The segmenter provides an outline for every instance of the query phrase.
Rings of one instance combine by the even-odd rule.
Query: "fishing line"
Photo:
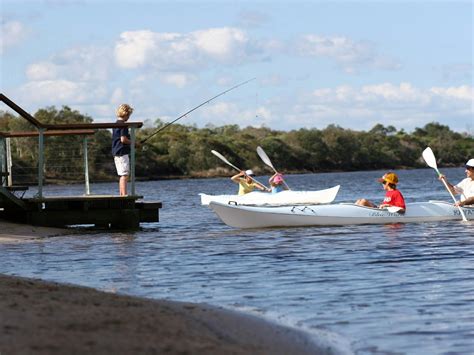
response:
[[[183,114],[174,120],[161,127],[144,139],[140,141],[140,144],[142,144],[155,135],[166,128],[180,119],[186,116],[190,113],[194,111],[204,105],[225,94],[226,93],[246,84],[251,81],[255,80],[257,78],[253,78],[246,81],[236,85],[218,94],[202,103]]]

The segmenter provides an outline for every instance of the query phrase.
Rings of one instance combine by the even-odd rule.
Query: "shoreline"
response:
[[[73,234],[78,233],[74,229],[68,228],[45,227],[41,226],[36,226],[27,224],[23,224],[12,222],[2,219],[0,219],[0,244],[4,243],[17,242],[25,242],[31,240],[53,237],[57,236]]]
[[[229,178],[235,174],[235,170],[230,170],[230,169],[224,173],[215,173],[206,171],[185,175],[155,175],[149,174],[145,176],[137,176],[135,182],[141,182],[177,180],[211,179],[222,178]],[[341,173],[362,172],[378,171],[399,170],[404,171],[411,170],[426,169],[428,170],[432,168],[425,166],[401,166],[393,168],[393,167],[346,170],[340,169],[324,169],[312,171],[308,170],[289,170],[285,172],[285,176],[297,175],[316,174]],[[65,180],[50,178],[48,178],[44,186],[49,185],[57,186],[66,185],[83,185],[83,181],[73,180]],[[259,176],[270,176],[273,174],[259,167],[255,167],[251,169]],[[116,183],[118,179],[114,178],[108,179],[98,179],[95,183]],[[447,169],[463,168],[463,165],[444,165],[438,168]],[[34,184],[24,184],[28,186],[37,186]]]
[[[0,337],[0,352],[7,354],[22,354],[26,353],[45,354],[81,353],[104,354],[129,353],[209,354],[336,354],[345,353],[324,339],[319,341],[311,334],[292,328],[278,325],[258,317],[210,305],[150,299],[109,293],[85,287],[0,274],[0,326],[2,330]]]
[[[165,353],[172,354],[303,354],[336,354],[351,353],[348,347],[330,334],[314,335],[299,329],[281,325],[260,317],[211,305],[152,299],[109,293],[86,287],[9,275],[0,274],[0,354],[77,354],[86,352],[93,354]],[[17,224],[0,220],[0,243],[18,243],[62,235],[74,234],[74,230]]]

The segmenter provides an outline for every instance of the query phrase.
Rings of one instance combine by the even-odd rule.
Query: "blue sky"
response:
[[[378,123],[409,131],[433,121],[448,125],[454,130],[474,134],[473,45],[473,1],[467,1],[257,1],[163,1],[51,0],[23,1],[1,0],[1,80],[2,92],[33,114],[40,108],[66,105],[92,117],[97,122],[113,121],[116,105],[129,102],[135,109],[132,120],[153,122],[157,118],[170,121],[222,91],[251,78],[255,80],[212,101],[178,122],[203,127],[207,124],[218,126],[229,124],[265,126],[275,129],[324,128],[330,124],[357,130],[368,130]]]

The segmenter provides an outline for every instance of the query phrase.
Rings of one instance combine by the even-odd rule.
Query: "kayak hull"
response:
[[[284,205],[313,204],[324,204],[331,203],[335,199],[341,185],[338,185],[331,188],[315,191],[298,191],[288,190],[277,193],[259,192],[255,191],[244,195],[209,195],[201,193],[201,205],[209,205],[210,202],[217,202],[226,204],[231,203],[242,205],[264,206],[265,205],[277,206]]]
[[[223,203],[210,201],[209,206],[225,224],[237,228],[293,227],[306,226],[346,225],[367,224],[381,224],[457,220],[461,220],[459,209],[450,203],[439,201],[408,203],[406,207],[406,213],[402,214],[381,209],[373,208],[351,204],[343,204],[311,205],[303,206],[299,205],[289,206],[244,206],[231,203]],[[468,220],[474,220],[474,207],[462,207]]]

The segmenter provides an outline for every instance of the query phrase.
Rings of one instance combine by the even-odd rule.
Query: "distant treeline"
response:
[[[204,128],[179,124],[173,124],[151,138],[137,150],[136,174],[138,179],[150,179],[174,177],[220,176],[234,173],[231,169],[212,154],[211,150],[217,150],[236,166],[245,169],[251,168],[262,174],[271,173],[256,154],[256,147],[261,145],[276,167],[285,172],[309,172],[417,168],[426,166],[420,154],[429,145],[435,153],[440,166],[461,166],[470,158],[474,157],[474,137],[466,133],[452,132],[448,126],[433,122],[408,133],[393,126],[375,125],[370,131],[358,131],[330,125],[323,129],[302,129],[287,131],[279,131],[268,128],[241,127],[234,125],[216,127],[209,125]],[[47,177],[68,180],[70,176],[78,176],[73,164],[54,167],[58,159],[80,162],[82,151],[82,137],[48,137],[45,146],[46,173]],[[89,171],[92,181],[116,180],[111,153],[111,131],[101,130],[88,139]],[[89,123],[93,121],[91,117],[84,115],[66,106],[59,110],[53,107],[38,110],[34,116],[41,122],[50,124]],[[37,138],[13,138],[12,159],[15,167],[35,166],[37,160]],[[32,126],[24,119],[5,112],[0,112],[0,132],[34,130]],[[157,118],[152,127],[138,129],[137,142],[146,138],[166,123]],[[67,146],[71,149],[60,152],[58,145]]]

